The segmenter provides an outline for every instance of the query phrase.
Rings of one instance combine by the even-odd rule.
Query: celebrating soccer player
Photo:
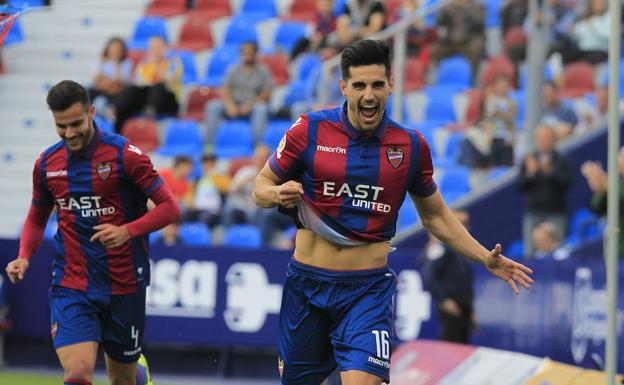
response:
[[[91,385],[99,343],[103,344],[109,377],[112,385],[150,385],[151,381],[146,361],[141,351],[145,319],[145,291],[151,277],[147,252],[147,234],[179,220],[180,210],[170,190],[154,169],[149,158],[122,136],[101,131],[93,122],[95,111],[84,87],[74,81],[64,80],[49,89],[46,101],[53,115],[57,133],[62,140],[44,151],[36,161],[33,172],[33,192],[31,205],[22,232],[18,257],[7,265],[6,270],[11,282],[17,283],[25,277],[31,259],[42,242],[45,227],[52,210],[56,208],[58,220],[58,231],[55,237],[56,256],[53,262],[52,285],[49,294],[51,313],[51,337],[65,374],[64,385]],[[147,212],[147,198],[155,202],[155,207]]]
[[[277,206],[293,214],[298,226],[294,255],[287,270],[280,315],[279,362],[282,385],[319,385],[337,366],[343,385],[379,385],[382,381],[389,382],[390,355],[393,341],[392,317],[396,278],[387,265],[391,239],[395,233],[397,214],[407,192],[412,197],[424,226],[436,237],[461,254],[481,263],[492,273],[505,281],[518,293],[517,283],[528,289],[532,282],[530,269],[503,256],[499,243],[490,252],[473,238],[445,204],[432,178],[433,170],[429,147],[419,133],[405,128],[388,117],[385,106],[393,87],[388,44],[377,40],[361,40],[346,47],[342,54],[340,88],[347,100],[343,106],[302,115],[290,129],[256,179],[253,197],[258,206],[267,208]]]

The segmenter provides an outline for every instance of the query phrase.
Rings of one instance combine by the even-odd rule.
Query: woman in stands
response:
[[[127,48],[125,42],[121,38],[115,37],[111,37],[106,44],[96,68],[92,86],[88,89],[90,98],[96,106],[98,110],[103,111],[109,100],[120,94],[126,85],[130,83],[132,75],[132,65],[131,61],[127,56]]]

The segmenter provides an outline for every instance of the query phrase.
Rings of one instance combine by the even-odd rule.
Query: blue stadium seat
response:
[[[502,4],[502,0],[490,0],[486,1],[485,0],[486,14],[485,27],[487,28],[500,27],[501,25],[500,13]]]
[[[402,122],[399,123],[401,123],[409,121],[409,116],[407,100],[403,97],[402,104]],[[393,114],[394,102],[395,100],[394,95],[389,95],[391,96],[387,99],[386,110],[389,117],[393,118]]]
[[[249,42],[258,42],[258,40],[255,23],[254,22],[239,15],[231,20],[226,29],[223,45],[229,45],[238,48],[242,43]]]
[[[302,38],[306,36],[306,27],[305,23],[297,21],[287,21],[281,23],[277,28],[275,35],[274,44],[275,49],[284,51],[285,53],[290,54],[296,43]]]
[[[249,19],[258,21],[269,18],[273,18],[278,16],[277,11],[275,4],[275,0],[244,0],[244,1],[239,12],[240,16]]]
[[[456,121],[456,117],[454,107],[452,94],[432,94],[434,93],[428,95],[428,100],[425,112],[425,120],[447,123],[451,123]]]
[[[339,16],[343,14],[347,0],[335,0],[334,3],[334,14],[337,16]]]
[[[198,79],[197,75],[197,71],[195,59],[195,55],[192,51],[184,50],[179,50],[174,52],[174,55],[178,57],[181,63],[183,68],[183,72],[182,79],[183,84],[191,84],[196,83]]]
[[[524,90],[528,85],[528,70],[526,65],[522,67],[521,67],[519,75],[519,89]],[[544,68],[544,74],[543,72],[544,80],[547,81],[552,81],[554,77],[552,70],[550,66],[546,65]]]
[[[114,132],[114,125],[108,120],[101,115],[100,114],[96,114],[94,118],[95,123],[98,128],[105,132]]]
[[[405,199],[403,203],[398,212],[397,231],[402,231],[419,221],[418,213],[412,200],[408,195]]]
[[[222,245],[227,247],[246,248],[260,248],[262,245],[262,239],[260,230],[255,225],[231,225],[226,230]]]
[[[525,110],[526,112],[525,103],[525,90],[512,90],[510,93],[510,97],[516,102],[518,114],[516,119],[516,123],[518,126],[518,128],[522,128],[525,116]]]
[[[522,259],[524,256],[524,245],[523,240],[520,239],[513,241],[509,246],[502,250],[503,254],[508,257],[513,259],[516,260]]]
[[[445,158],[446,162],[450,162],[446,165],[456,164],[459,153],[460,144],[462,140],[463,140],[465,136],[464,132],[451,132],[447,138]]]
[[[587,208],[581,208],[572,215],[568,232],[568,236],[566,239],[566,243],[570,243],[578,245],[595,238],[599,235],[599,228],[598,219],[594,213]]]
[[[203,148],[203,142],[198,123],[192,120],[180,120],[174,119],[167,128],[164,145],[157,150],[160,155],[171,156],[181,155],[192,156],[202,152]]]
[[[604,74],[603,78],[601,79],[600,84],[603,88],[604,87],[608,86],[609,78],[609,72],[607,69]],[[624,95],[624,79],[620,78],[620,95]],[[623,73],[624,69],[624,60],[620,60],[620,73]]]
[[[456,167],[449,167],[445,169],[444,174],[440,183],[440,189],[443,194],[452,194],[450,193],[464,194],[470,191],[469,182],[469,169],[466,167],[462,167],[458,166]]]
[[[21,22],[18,17],[14,22],[6,37],[3,43],[5,45],[9,45],[19,43],[24,41],[24,37],[23,32],[21,26]]]
[[[230,65],[238,62],[239,58],[239,48],[223,46],[214,50],[211,57],[208,62],[206,69],[206,74],[205,78],[202,82],[202,85],[220,87],[223,83],[227,69]]]
[[[148,48],[148,41],[153,36],[160,36],[167,42],[169,42],[165,19],[161,17],[156,16],[152,17],[143,17],[136,22],[132,38],[128,43],[128,49],[144,50]]]
[[[201,222],[189,222],[187,223],[182,223],[180,226],[179,236],[182,241],[183,245],[196,246],[210,246],[212,242],[211,234],[209,229],[205,223]]]
[[[263,138],[263,143],[267,145],[272,151],[275,151],[280,141],[293,123],[289,120],[274,120],[269,122],[268,126],[265,131]]]
[[[252,156],[254,143],[251,125],[247,120],[225,120],[219,128],[216,135],[214,145],[214,153],[217,158],[231,159],[231,158]]]
[[[20,8],[31,7],[43,6],[45,1],[41,0],[11,0],[7,3],[12,6]]]
[[[469,61],[464,57],[460,55],[456,55],[440,61],[437,70],[437,80],[436,85],[441,86],[446,85],[459,88],[460,89],[466,89],[471,87],[472,83],[471,67]]]
[[[293,81],[305,81],[309,79],[313,76],[320,76],[320,67],[322,62],[319,55],[311,53],[303,54],[299,60],[298,58],[298,66],[295,78],[294,77]]]

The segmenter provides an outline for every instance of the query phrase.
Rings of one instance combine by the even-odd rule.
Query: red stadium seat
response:
[[[404,90],[407,92],[421,89],[425,85],[426,69],[425,65],[421,57],[408,57],[405,66],[405,83]]]
[[[515,69],[511,61],[506,57],[495,57],[487,60],[484,71],[482,79],[482,86],[487,87],[491,85],[497,76],[501,75],[505,75],[511,80],[511,84],[514,85],[516,84]]]
[[[565,67],[561,92],[561,97],[566,98],[578,98],[594,91],[594,69],[591,64],[584,62],[578,62],[569,64]]]
[[[145,11],[145,15],[152,16],[157,16],[168,17],[183,14],[186,10],[186,0],[152,0]]]
[[[270,70],[272,74],[275,85],[283,85],[287,83],[289,79],[288,66],[288,57],[282,53],[270,55],[263,55],[259,56],[258,60],[266,65]]]
[[[192,13],[194,15],[200,15],[205,20],[209,20],[231,15],[231,9],[229,0],[196,0],[195,9]]]
[[[290,8],[289,14],[284,17],[284,19],[289,20],[297,20],[307,22],[315,22],[317,13],[316,1],[308,0],[294,0]]]
[[[205,105],[209,100],[214,99],[219,97],[219,93],[218,89],[211,87],[207,87],[203,86],[197,88],[193,90],[189,96],[185,115],[184,116],[185,119],[190,119],[198,121],[204,121],[204,109]]]
[[[150,152],[159,147],[160,143],[156,121],[150,118],[133,118],[126,121],[122,129],[122,135],[128,138],[135,145],[145,152]]]
[[[181,49],[195,51],[209,49],[213,47],[213,42],[210,24],[209,21],[200,14],[191,14],[186,19],[181,29],[179,40],[176,48]]]

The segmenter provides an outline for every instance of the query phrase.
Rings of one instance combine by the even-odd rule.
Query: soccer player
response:
[[[430,232],[457,252],[482,264],[493,274],[507,282],[515,293],[519,293],[518,284],[528,289],[532,282],[530,269],[503,256],[499,243],[490,252],[473,238],[445,204],[432,178],[433,169],[428,145],[419,133],[405,128],[387,116],[385,105],[393,87],[388,44],[377,40],[361,40],[347,46],[342,53],[340,87],[347,100],[343,106],[302,115],[287,132],[278,148],[256,178],[253,197],[257,205],[265,208],[280,206],[293,212],[298,225],[294,254],[287,270],[280,315],[279,364],[282,385],[319,385],[337,366],[343,385],[378,385],[389,380],[390,356],[393,341],[392,302],[397,278],[387,265],[388,253],[392,250],[389,241],[395,233],[397,213],[408,191],[413,200],[423,224]]]
[[[54,119],[57,133],[62,140],[45,150],[36,161],[33,172],[33,193],[31,205],[22,232],[18,257],[7,265],[6,269],[10,282],[17,283],[25,277],[31,259],[40,245],[49,216],[56,207],[59,226],[55,237],[56,255],[53,262],[52,281],[49,297],[51,312],[51,336],[65,375],[64,385],[88,385],[92,383],[98,345],[103,344],[109,378],[113,385],[150,385],[151,381],[145,360],[141,353],[145,315],[145,291],[150,279],[149,261],[147,256],[148,234],[178,220],[180,211],[170,190],[154,169],[149,158],[122,136],[101,131],[93,123],[95,108],[91,105],[85,88],[76,82],[65,80],[50,88],[46,100]],[[149,197],[156,206],[148,212],[146,206]]]

